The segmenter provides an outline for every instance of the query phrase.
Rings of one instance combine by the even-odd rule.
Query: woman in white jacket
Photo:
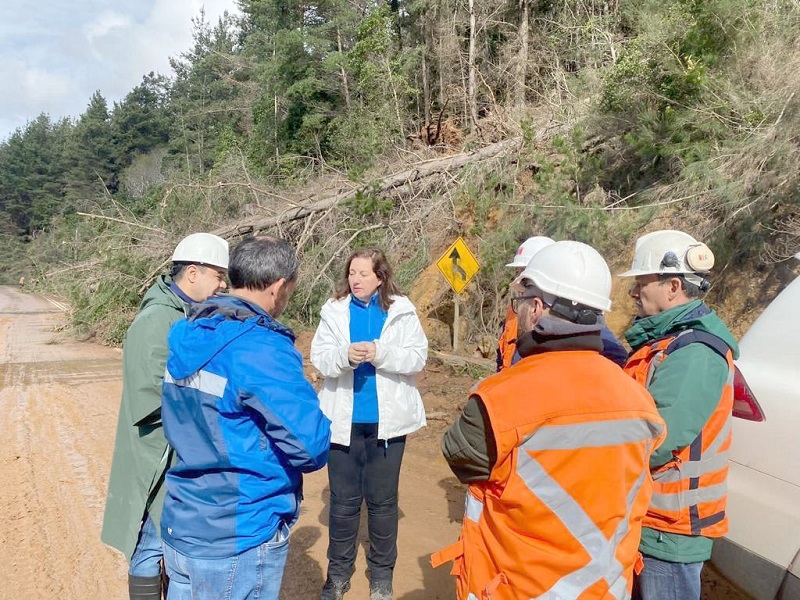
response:
[[[353,253],[347,261],[343,277],[334,296],[322,306],[320,323],[311,345],[311,361],[325,378],[319,397],[322,409],[332,422],[332,436],[328,467],[330,495],[328,573],[320,600],[339,600],[349,589],[356,556],[361,503],[366,498],[370,547],[367,555],[370,583],[370,600],[392,600],[392,576],[397,554],[398,504],[398,482],[406,435],[426,425],[425,411],[414,379],[426,363],[428,344],[413,304],[400,293],[385,255],[378,249],[363,249]]]

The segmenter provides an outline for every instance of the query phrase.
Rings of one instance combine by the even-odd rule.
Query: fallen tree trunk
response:
[[[499,158],[518,148],[522,142],[521,138],[512,138],[480,149],[473,152],[465,153],[429,160],[415,165],[411,168],[382,179],[374,189],[377,194],[384,194],[433,176],[458,170],[469,164]],[[354,189],[328,196],[306,205],[293,207],[279,214],[263,218],[245,221],[219,228],[212,233],[228,239],[261,232],[277,225],[290,222],[330,208],[355,198],[360,190]]]

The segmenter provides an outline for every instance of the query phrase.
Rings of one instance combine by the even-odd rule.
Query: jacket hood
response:
[[[691,329],[704,331],[722,339],[731,349],[735,360],[739,355],[738,344],[726,326],[716,313],[700,300],[694,300],[688,303],[675,307],[658,314],[638,319],[633,324],[624,334],[626,339],[634,351],[646,344],[678,333],[684,330]]]
[[[173,281],[171,277],[167,275],[163,275],[158,277],[155,283],[148,289],[139,306],[139,312],[152,305],[162,305],[186,311],[186,304],[170,290],[170,286]]]
[[[591,325],[581,325],[558,318],[547,316],[542,316],[531,331],[526,332],[517,340],[517,350],[522,358],[535,354],[547,351],[588,350],[599,352],[603,350],[603,345],[600,333],[602,323]]]
[[[199,371],[230,343],[256,327],[264,327],[289,338],[293,344],[295,337],[291,330],[274,319],[261,308],[239,297],[227,294],[213,297],[192,307],[188,318],[177,322],[171,329],[168,342],[170,353],[167,363],[167,369],[174,379],[183,379]]]

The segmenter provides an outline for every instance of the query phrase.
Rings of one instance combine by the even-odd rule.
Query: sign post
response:
[[[457,352],[459,344],[458,336],[460,311],[459,295],[479,270],[481,266],[460,236],[445,252],[436,263],[440,271],[454,292],[453,350]]]

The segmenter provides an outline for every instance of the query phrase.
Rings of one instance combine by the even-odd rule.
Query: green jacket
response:
[[[101,538],[103,542],[123,552],[129,561],[135,547],[144,513],[149,513],[158,529],[166,488],[162,483],[170,458],[170,451],[162,429],[161,414],[162,384],[168,352],[167,337],[171,326],[185,316],[186,304],[170,290],[171,278],[163,275],[145,294],[136,317],[126,333],[123,345],[123,388]]]
[[[650,463],[651,469],[656,469],[672,459],[673,453],[691,444],[699,434],[717,406],[729,375],[726,359],[703,343],[691,343],[668,355],[656,370],[648,388],[667,427],[667,437],[661,446],[653,452]],[[730,332],[717,315],[700,300],[694,300],[688,303],[636,321],[624,334],[634,353],[643,346],[686,329],[702,330],[717,336],[730,346],[734,357],[738,358],[738,345]],[[642,553],[665,561],[687,563],[704,561],[710,558],[713,540],[705,537],[681,535],[643,528],[640,549]]]

